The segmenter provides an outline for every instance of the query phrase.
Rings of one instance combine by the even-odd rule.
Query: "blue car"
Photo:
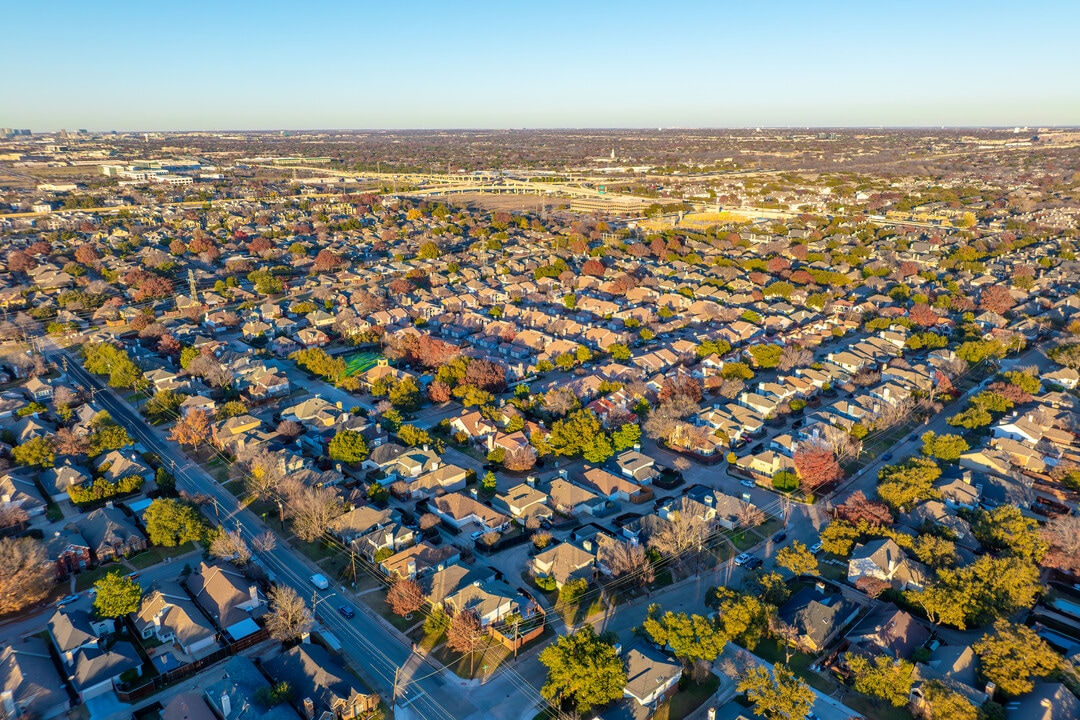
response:
[[[343,605],[338,608],[340,614],[347,619],[351,619],[355,616],[355,612],[349,605]]]

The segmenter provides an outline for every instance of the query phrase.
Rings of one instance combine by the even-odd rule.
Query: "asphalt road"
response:
[[[408,646],[367,613],[371,611],[343,588],[331,588],[337,592],[318,592],[310,585],[309,577],[321,570],[283,543],[270,551],[257,553],[258,557],[275,577],[276,582],[290,586],[303,597],[315,597],[316,615],[324,626],[338,638],[345,653],[361,671],[367,681],[388,701],[392,698],[395,676],[402,667],[398,688],[404,689],[399,694],[416,716],[429,720],[454,720],[471,717],[485,718],[437,673],[419,659]],[[82,368],[78,359],[68,355],[68,372],[73,379],[93,393],[95,402],[126,427],[135,439],[158,454],[165,465],[173,469],[178,489],[208,495],[216,504],[219,521],[222,526],[238,529],[250,540],[269,528],[252,513],[240,507],[238,499],[222,487],[198,465],[192,463],[175,444],[167,440],[109,388]],[[358,610],[354,618],[346,619],[337,612],[336,606],[343,603],[340,598]]]

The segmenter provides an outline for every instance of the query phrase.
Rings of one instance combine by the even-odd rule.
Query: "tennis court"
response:
[[[357,374],[362,373],[375,366],[382,357],[381,353],[367,351],[353,354],[345,358],[346,364],[346,375],[351,377]]]

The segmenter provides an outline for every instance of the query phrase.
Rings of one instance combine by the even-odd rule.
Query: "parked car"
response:
[[[734,558],[734,564],[737,566],[741,566],[746,564],[754,558],[750,554],[746,553],[742,553]]]
[[[355,616],[355,612],[349,605],[343,605],[338,608],[340,614],[347,619],[351,619]]]
[[[740,485],[750,488],[756,487],[756,483],[749,479],[745,479],[740,481]]]
[[[787,535],[786,536],[786,531],[780,531],[771,538],[774,543],[778,543],[782,542],[786,539]]]
[[[822,551],[823,547],[821,542],[817,542],[810,547],[809,550],[813,555],[816,555]]]
[[[56,607],[61,607],[65,605],[78,600],[79,596],[78,594],[70,594],[60,599],[56,604]]]
[[[753,570],[757,568],[762,566],[763,562],[760,558],[753,557],[745,563],[746,570]]]
[[[889,461],[893,459],[893,454],[891,453],[886,453],[880,457],[884,461]]]
[[[485,533],[481,530],[472,533],[470,538],[474,541],[478,541]]]

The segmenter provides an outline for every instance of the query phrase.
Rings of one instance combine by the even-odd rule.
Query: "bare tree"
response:
[[[844,459],[857,457],[861,450],[861,441],[857,440],[843,428],[831,425],[826,425],[823,431],[823,437],[824,441],[834,453],[838,460],[843,461]]]
[[[475,653],[483,648],[486,635],[485,631],[475,613],[471,611],[466,610],[457,613],[453,616],[447,636],[447,645],[451,650],[463,654],[470,654],[471,674],[475,671]]]
[[[708,533],[708,525],[700,517],[675,511],[649,541],[650,547],[665,556],[675,558],[680,565],[694,565]]]
[[[674,459],[673,464],[676,470],[683,472],[690,469],[692,465],[690,461],[684,457],[681,456]]]
[[[56,406],[71,406],[79,403],[79,393],[66,386],[59,386],[55,388],[53,400]]]
[[[518,472],[522,472],[533,468],[537,459],[537,454],[535,448],[530,445],[525,445],[512,448],[506,452],[503,462],[503,466],[508,470]]]
[[[810,351],[794,345],[784,347],[781,353],[778,366],[781,371],[788,371],[795,368],[804,367],[808,366],[813,363],[813,355]]]
[[[740,506],[736,514],[736,518],[740,528],[745,529],[756,527],[765,521],[765,513],[759,508],[753,504],[744,502]]]
[[[313,624],[313,616],[306,603],[290,586],[280,585],[274,587],[270,592],[270,600],[271,610],[266,616],[266,627],[271,637],[282,642],[286,642],[294,639],[309,631]]]
[[[211,555],[217,558],[231,561],[238,565],[243,565],[250,561],[251,552],[240,531],[236,530],[219,532],[212,540],[209,549]]]
[[[51,585],[52,575],[52,567],[42,542],[30,537],[0,539],[0,613],[7,613],[21,610],[37,603],[45,598]]]
[[[407,579],[399,579],[387,590],[386,603],[395,614],[404,617],[421,609],[425,601],[423,590],[415,580]]]
[[[331,525],[334,519],[344,512],[341,500],[336,490],[327,487],[321,488],[309,487],[289,498],[290,509],[293,519],[293,531],[299,539],[308,542],[313,542],[321,537]]]
[[[614,579],[633,578],[636,585],[646,585],[654,581],[654,571],[644,547],[638,544],[627,542],[617,542],[604,545],[601,549],[601,559],[611,571]]]
[[[1061,515],[1055,517],[1047,523],[1043,531],[1043,537],[1050,546],[1045,562],[1066,572],[1080,575],[1080,516],[1072,515]]]
[[[277,547],[277,536],[272,532],[268,530],[252,538],[252,544],[255,550],[260,553],[269,552]]]
[[[570,389],[566,387],[559,387],[551,390],[545,394],[542,403],[546,410],[556,416],[564,416],[579,405],[578,399]]]
[[[256,446],[242,451],[238,456],[234,468],[242,474],[246,491],[257,498],[268,497],[279,491],[285,476],[284,453],[270,450]]]
[[[298,437],[304,432],[304,428],[300,423],[290,420],[284,420],[277,425],[276,431],[278,435],[287,440],[291,441]]]

